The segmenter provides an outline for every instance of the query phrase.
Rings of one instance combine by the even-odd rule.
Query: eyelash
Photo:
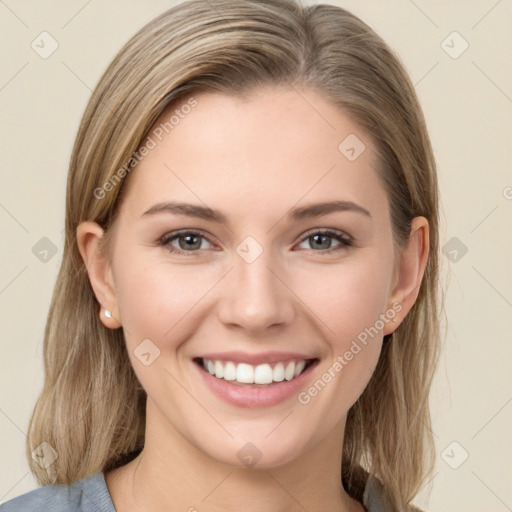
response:
[[[324,250],[314,250],[312,251],[321,255],[330,254],[353,245],[353,239],[344,233],[343,232],[330,229],[320,230],[316,229],[305,233],[299,243],[302,243],[314,235],[327,235],[328,237],[337,239],[340,243],[332,248]],[[208,239],[202,232],[191,230],[180,230],[182,231],[173,232],[165,234],[157,243],[158,245],[166,248],[169,252],[180,255],[192,256],[196,256],[200,250],[184,251],[170,245],[170,242],[183,236],[190,235],[208,240]]]

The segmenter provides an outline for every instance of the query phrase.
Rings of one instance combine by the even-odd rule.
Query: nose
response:
[[[233,259],[234,267],[225,278],[218,313],[220,320],[228,327],[236,327],[251,333],[262,333],[271,327],[276,328],[292,323],[295,315],[295,304],[297,300],[287,282],[288,274],[272,255],[270,250],[264,250],[260,256],[254,261],[250,262],[235,254]]]

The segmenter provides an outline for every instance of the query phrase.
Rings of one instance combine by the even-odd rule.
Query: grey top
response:
[[[99,472],[89,477],[78,481],[70,485],[47,485],[23,494],[8,501],[0,506],[0,512],[116,512],[115,508],[106,484],[103,472]],[[385,507],[382,492],[382,485],[375,479],[370,477],[366,486],[363,499],[363,504],[368,512],[390,512],[389,508]]]

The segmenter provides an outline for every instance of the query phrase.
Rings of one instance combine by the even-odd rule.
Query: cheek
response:
[[[208,293],[218,278],[205,272],[200,272],[192,265],[178,265],[160,261],[154,262],[146,256],[146,260],[140,255],[131,262],[127,258],[118,269],[116,286],[118,305],[128,352],[132,365],[139,380],[150,397],[159,397],[162,393],[162,389],[169,385],[178,396],[181,388],[177,385],[173,388],[174,379],[170,378],[168,371],[174,375],[176,359],[185,340],[191,338],[201,321],[199,316],[204,314],[202,300],[206,302]]]
[[[374,325],[384,311],[388,300],[391,265],[382,258],[374,257],[370,253],[367,257],[355,258],[345,263],[330,265],[323,267],[311,268],[306,272],[302,271],[296,281],[296,288],[299,296],[304,298],[304,302],[309,310],[320,320],[327,338],[343,345],[349,340],[355,337],[364,329]]]
[[[341,264],[305,275],[301,276],[299,296],[306,297],[305,303],[317,319],[316,324],[320,331],[319,336],[325,340],[324,350],[326,358],[320,371],[320,383],[315,389],[305,390],[304,401],[312,400],[325,384],[328,391],[320,393],[329,402],[338,404],[329,413],[332,422],[337,420],[336,411],[349,409],[364,390],[376,366],[382,346],[382,330],[384,325],[382,315],[386,310],[390,279],[391,265],[382,258],[372,257],[367,259],[361,258],[345,265]],[[392,317],[385,317],[390,322]]]
[[[157,339],[159,344],[165,339],[167,344],[174,339],[178,339],[186,326],[188,319],[194,316],[194,311],[215,282],[215,276],[210,272],[200,271],[193,265],[180,265],[169,263],[161,254],[149,255],[147,253],[134,251],[131,258],[127,250],[125,259],[118,262],[116,276],[116,291],[119,310],[127,338],[131,338],[131,343],[135,343],[140,338]]]

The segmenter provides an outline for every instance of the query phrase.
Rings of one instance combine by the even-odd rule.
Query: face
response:
[[[260,89],[247,99],[208,93],[195,94],[196,105],[167,133],[155,130],[173,114],[166,111],[155,124],[152,137],[156,143],[129,176],[111,247],[107,272],[112,294],[106,299],[115,319],[122,324],[132,365],[148,396],[147,433],[188,441],[190,446],[217,461],[238,466],[243,464],[240,448],[258,454],[260,467],[273,467],[306,454],[331,438],[338,444],[348,410],[362,393],[378,361],[383,335],[394,330],[401,306],[396,304],[397,254],[393,241],[387,195],[377,175],[373,142],[348,116],[311,90]],[[202,369],[199,358],[217,360],[212,370],[230,374],[225,362],[244,363],[238,375],[242,381],[253,371],[264,380],[270,376],[281,382],[263,386],[238,385]],[[309,362],[297,379],[283,380],[281,370],[302,359]],[[337,208],[312,207],[326,203],[337,203]],[[177,209],[177,202],[191,205]]]

